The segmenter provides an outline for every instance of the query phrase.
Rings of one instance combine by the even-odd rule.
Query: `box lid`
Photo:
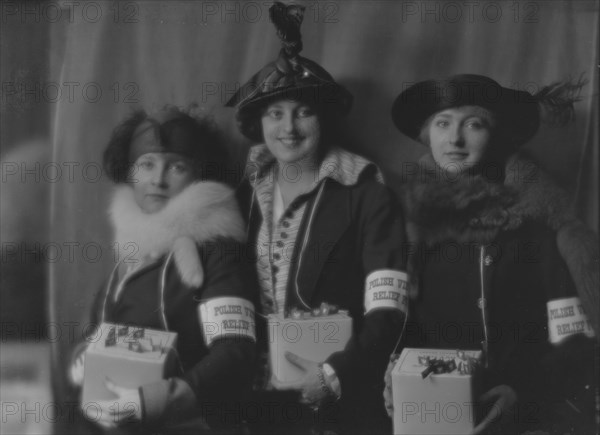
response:
[[[177,333],[130,326],[102,323],[99,327],[88,348],[87,352],[148,360],[163,360],[175,345]]]
[[[352,319],[351,318],[346,310],[341,310],[336,313],[324,315],[322,314],[318,315],[314,315],[310,312],[299,312],[294,317],[290,316],[286,317],[281,313],[275,313],[267,315],[269,322],[280,321],[332,321],[339,320]]]
[[[392,376],[407,375],[422,376],[423,372],[428,368],[430,360],[436,360],[448,363],[447,366],[451,366],[452,360],[454,363],[454,369],[449,372],[437,374],[434,376],[453,377],[464,376],[470,374],[470,370],[465,365],[470,363],[473,359],[477,361],[481,361],[482,352],[478,350],[437,349],[427,349],[405,348],[402,352],[392,372]]]

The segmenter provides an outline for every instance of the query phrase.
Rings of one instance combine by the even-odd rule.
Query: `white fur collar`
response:
[[[197,285],[201,284],[197,278],[184,279],[194,275],[192,268],[202,267],[196,262],[190,262],[188,257],[193,254],[188,251],[186,255],[177,255],[177,239],[186,239],[197,244],[202,244],[220,237],[226,237],[241,241],[245,239],[244,223],[239,211],[234,192],[230,187],[220,183],[209,181],[193,183],[168,202],[162,210],[152,214],[143,213],[135,201],[132,188],[127,185],[119,185],[115,190],[110,210],[110,215],[115,231],[115,240],[120,253],[120,259],[144,259],[145,257],[158,258],[175,251],[175,259],[179,270],[185,283]]]

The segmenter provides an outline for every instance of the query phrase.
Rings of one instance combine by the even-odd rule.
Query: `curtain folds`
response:
[[[73,99],[62,98],[54,107],[52,115],[53,161],[73,168],[72,175],[52,184],[51,207],[51,239],[64,249],[61,260],[50,264],[50,320],[63,327],[75,322],[74,336],[66,333],[52,345],[56,398],[60,403],[76,400],[64,379],[69,352],[85,331],[93,298],[114,263],[117,250],[112,243],[106,212],[112,185],[101,172],[101,155],[114,126],[134,108],[156,109],[167,103],[184,106],[197,102],[199,112],[212,115],[226,135],[233,156],[242,163],[248,146],[236,129],[233,110],[222,107],[225,102],[248,77],[277,56],[280,45],[268,17],[269,2],[220,1],[216,2],[172,1],[95,2],[102,14],[95,22],[76,13],[73,22],[52,26],[50,37],[52,47],[51,74],[59,83],[73,83]],[[355,95],[354,107],[348,119],[347,146],[379,162],[390,184],[402,182],[402,162],[412,162],[425,151],[420,145],[402,136],[393,126],[389,110],[396,95],[416,81],[462,73],[487,74],[503,85],[534,90],[553,82],[584,73],[588,81],[576,110],[576,122],[560,130],[545,126],[526,149],[572,194],[579,213],[597,231],[598,215],[598,83],[596,67],[598,63],[598,1],[493,2],[393,1],[303,1],[307,8],[302,29],[304,44],[302,55],[320,63]],[[61,419],[57,424],[57,433],[80,433],[82,428]]]

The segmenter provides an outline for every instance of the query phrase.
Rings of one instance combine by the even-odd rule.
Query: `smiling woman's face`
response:
[[[493,115],[484,108],[477,106],[461,106],[438,112],[430,118],[426,131],[433,157],[440,168],[451,173],[460,173],[481,163],[489,152],[491,140],[492,129],[495,121]]]
[[[146,213],[154,213],[165,207],[169,200],[177,195],[195,180],[195,176],[191,162],[188,158],[176,153],[147,153],[138,157],[132,167],[129,182],[133,189],[135,201],[142,211]]]
[[[319,119],[314,108],[307,104],[298,101],[284,100],[279,100],[266,107],[261,119],[265,143],[269,150],[281,164],[301,163],[306,162],[311,163],[316,158],[321,138],[321,131]]]

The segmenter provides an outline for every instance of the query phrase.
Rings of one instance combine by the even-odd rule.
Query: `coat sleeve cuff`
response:
[[[83,367],[81,367],[81,374],[77,373],[76,367],[77,360],[84,354],[87,349],[89,343],[86,341],[78,344],[72,352],[69,362],[68,369],[67,377],[72,387],[81,388],[83,383]]]
[[[337,398],[341,398],[341,385],[338,377],[335,371],[331,365],[325,362],[322,366],[323,371],[330,388],[337,397]]]
[[[193,409],[197,401],[194,393],[189,384],[182,379],[178,378],[172,378],[140,387],[140,393],[142,412],[142,422],[147,425],[149,424],[164,423],[166,419],[176,418],[183,415],[191,409]]]
[[[352,382],[348,382],[350,379],[350,374],[352,371],[352,365],[346,356],[344,351],[333,353],[324,363],[323,366],[327,365],[330,366],[334,373],[340,387],[339,393],[341,398],[341,389],[343,385],[345,395],[352,395]],[[337,394],[337,391],[333,391]]]

